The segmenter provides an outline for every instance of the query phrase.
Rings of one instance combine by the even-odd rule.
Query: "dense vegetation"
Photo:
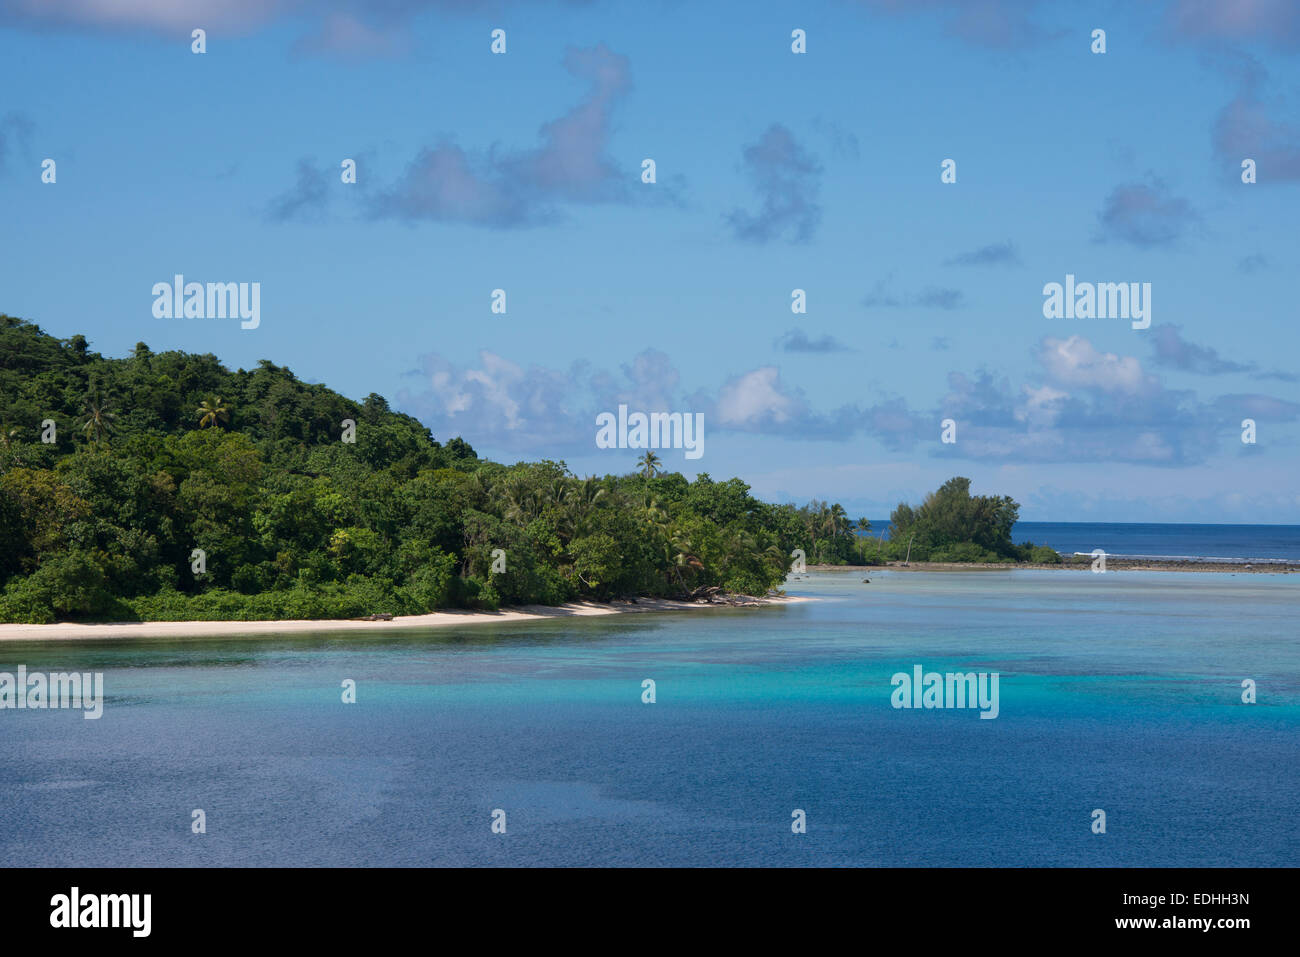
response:
[[[392,411],[378,394],[357,403],[264,360],[253,370],[228,371],[214,356],[153,352],[141,342],[128,359],[107,359],[89,350],[83,336],[59,341],[23,320],[0,318],[0,621],[351,617],[381,612],[408,614],[452,606],[479,608],[635,595],[680,596],[708,587],[759,595],[781,583],[804,533],[807,511],[754,500],[744,482],[660,473],[652,452],[632,475],[579,478],[554,461],[507,466],[482,460],[459,437],[440,444],[416,419]],[[819,540],[822,553],[851,552],[847,523],[838,523]],[[355,421],[355,442],[344,442],[347,419]]]
[[[29,323],[0,314],[0,621],[318,618],[420,613],[443,607],[495,608],[504,605],[637,596],[681,597],[707,589],[761,595],[783,582],[797,548],[809,563],[855,564],[899,557],[911,535],[914,558],[954,556],[953,541],[972,542],[980,557],[1027,558],[1008,542],[1015,503],[955,496],[947,485],[915,511],[901,505],[893,520],[906,534],[879,542],[864,518],[853,523],[839,504],[771,505],[754,499],[743,481],[660,473],[657,456],[647,452],[632,474],[579,478],[552,460],[507,466],[480,459],[460,437],[440,444],[415,418],[392,411],[378,394],[357,403],[263,359],[255,370],[229,371],[214,356],[152,351],[142,342],[123,360],[91,352],[83,336],[57,340]]]
[[[885,558],[940,562],[1013,562],[1060,563],[1060,555],[1050,548],[1029,543],[1014,545],[1011,538],[1011,530],[1018,518],[1019,506],[1008,496],[971,496],[969,478],[954,477],[928,496],[916,509],[903,502],[890,514],[891,539],[883,548]]]

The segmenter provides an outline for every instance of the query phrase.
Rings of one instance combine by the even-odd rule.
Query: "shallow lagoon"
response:
[[[104,718],[86,722],[78,711],[0,712],[0,865],[1300,865],[1300,579],[1294,576],[1006,571],[931,573],[823,572],[790,582],[787,591],[821,600],[759,609],[720,609],[384,634],[205,640],[0,646],[0,669],[104,671]],[[932,671],[999,671],[1000,717],[981,721],[976,710],[894,710],[890,675],[918,664]],[[1243,678],[1258,682],[1258,704],[1241,704]],[[794,808],[807,811],[807,834],[790,833]],[[1094,808],[1107,810],[1107,834],[1090,832]],[[189,832],[194,808],[206,811],[207,834]],[[507,834],[490,833],[495,808],[507,811]],[[358,682],[355,706],[340,701],[345,678]],[[656,680],[656,704],[641,703],[644,678]]]

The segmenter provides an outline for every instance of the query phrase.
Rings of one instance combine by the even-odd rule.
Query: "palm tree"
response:
[[[836,503],[829,507],[826,513],[826,528],[831,539],[837,538],[848,531],[848,518],[845,510],[840,504]]]
[[[536,489],[529,486],[524,479],[517,477],[510,479],[504,486],[503,517],[524,527],[539,516],[543,504]]]
[[[726,537],[725,544],[728,561],[744,565],[746,559],[759,553],[755,539],[749,532],[742,530],[736,530]]]
[[[596,510],[599,502],[607,496],[608,491],[596,476],[589,476],[573,486],[566,500],[567,506],[564,512],[565,522],[564,533],[570,540],[580,534],[589,524],[593,514]]]
[[[229,409],[223,405],[220,397],[210,398],[202,401],[197,410],[199,418],[199,428],[204,428],[210,426],[219,426],[221,422],[228,422],[229,416]]]
[[[827,510],[826,503],[814,498],[809,504],[802,509],[805,527],[810,543],[808,550],[809,554],[815,554],[819,532],[825,527],[827,519]]]
[[[84,435],[98,447],[102,441],[106,439],[111,432],[116,415],[107,411],[98,392],[92,397],[87,397],[84,404],[84,409],[86,418],[83,427]]]
[[[652,478],[659,474],[660,470],[661,461],[657,455],[651,450],[647,450],[643,456],[638,461],[643,475],[647,478]]]
[[[573,492],[569,480],[562,478],[557,478],[551,484],[549,488],[545,490],[545,504],[562,510],[571,499]]]
[[[576,502],[582,509],[587,510],[594,508],[598,502],[607,495],[607,490],[596,476],[592,475],[582,480],[577,491]]]
[[[665,555],[670,561],[669,567],[673,572],[683,593],[688,593],[689,589],[683,579],[681,571],[685,569],[693,573],[704,571],[705,567],[702,561],[695,553],[694,547],[685,533],[680,531],[673,531],[665,540],[666,549]]]
[[[644,521],[648,526],[661,532],[666,532],[670,521],[668,513],[660,499],[647,488],[641,498],[640,504],[644,515]]]
[[[471,505],[476,508],[482,509],[491,498],[493,489],[492,483],[485,478],[483,470],[476,470],[470,474],[466,482],[466,488],[470,496]]]

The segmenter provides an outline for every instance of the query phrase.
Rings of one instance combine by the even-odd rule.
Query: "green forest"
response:
[[[481,459],[461,437],[440,442],[416,419],[392,410],[379,394],[356,402],[263,359],[254,370],[228,370],[215,355],[152,351],[140,342],[126,359],[94,353],[83,336],[55,339],[30,322],[0,314],[0,622],[345,618],[466,608],[649,596],[685,598],[708,590],[760,596],[782,584],[799,548],[809,563],[866,564],[902,558],[981,561],[1048,560],[1043,551],[1009,542],[1018,507],[1009,499],[971,497],[967,479],[953,479],[916,509],[900,504],[891,537],[874,536],[866,519],[851,520],[839,504],[775,505],[756,500],[744,482],[663,472],[653,452],[627,462],[628,474],[579,477],[558,461],[504,465]]]

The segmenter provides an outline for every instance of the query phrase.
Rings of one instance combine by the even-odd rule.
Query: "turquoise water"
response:
[[[790,582],[787,590],[818,601],[758,609],[719,609],[410,632],[233,639],[0,646],[0,671],[104,671],[107,702],[98,722],[67,711],[0,711],[0,864],[73,865],[1300,865],[1300,648],[1296,631],[1300,576],[1024,571],[951,573],[821,573]],[[926,670],[999,672],[999,717],[981,721],[976,710],[893,709],[891,674]],[[1241,704],[1243,678],[1258,682],[1258,704]],[[342,704],[340,682],[357,681],[357,704]],[[791,811],[806,811],[807,834],[791,834]],[[207,834],[189,832],[194,808],[206,812]],[[1107,812],[1107,834],[1089,830],[1096,807]],[[644,678],[656,680],[657,703],[641,703]],[[506,811],[506,834],[491,833],[492,811]]]

